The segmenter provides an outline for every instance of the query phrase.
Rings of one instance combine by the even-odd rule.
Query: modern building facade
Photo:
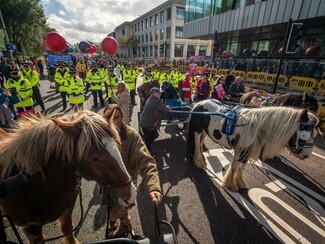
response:
[[[283,45],[284,38],[288,21],[290,17],[293,22],[300,22],[304,25],[301,49],[296,55],[301,57],[309,47],[314,46],[319,47],[318,57],[325,57],[325,1],[321,0],[186,0],[185,10],[186,14],[184,28],[184,38],[193,38],[212,39],[216,30],[222,50],[230,50],[238,56],[243,55],[243,50],[248,49],[259,51],[267,51],[269,56],[276,56],[278,51]]]
[[[191,39],[184,39],[183,27],[185,18],[185,0],[169,0],[162,4],[133,20],[122,24],[115,28],[115,35],[117,40],[134,35],[138,41],[137,48],[120,48],[119,55],[136,58],[175,59],[187,59],[193,56],[210,56],[212,52],[212,43],[211,38],[206,38],[203,40],[197,38]]]

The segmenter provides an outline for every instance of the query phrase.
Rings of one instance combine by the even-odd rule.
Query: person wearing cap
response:
[[[68,85],[68,98],[70,105],[72,108],[77,107],[82,110],[85,99],[83,92],[84,90],[84,85],[82,79],[81,79],[76,76],[77,72],[75,69],[70,69],[69,71],[70,77],[67,81]]]
[[[39,81],[40,81],[38,73],[35,70],[31,69],[31,64],[27,62],[24,62],[23,65],[23,69],[21,73],[20,71],[20,75],[21,77],[26,79],[31,83],[33,92],[33,97],[36,102],[37,103],[33,105],[35,106],[36,104],[39,105],[40,105],[41,109],[42,114],[43,113],[45,112],[45,108],[44,103],[40,92],[39,85],[40,87]]]
[[[105,81],[105,79],[100,71],[97,67],[97,64],[93,63],[95,64],[92,64],[92,68],[88,73],[86,79],[87,82],[90,86],[90,88],[92,92],[94,105],[93,104],[93,108],[97,108],[97,102],[98,104],[97,98],[98,96],[102,107],[104,107],[104,101],[102,92],[103,84]]]
[[[11,78],[6,81],[5,88],[10,92],[12,96],[18,98],[13,101],[14,105],[18,112],[24,112],[25,110],[29,110],[33,108],[34,103],[32,98],[33,92],[31,83],[26,79],[20,76],[18,68],[16,68],[11,70]]]
[[[83,81],[84,82],[85,82],[86,74],[87,71],[85,62],[84,62],[83,58],[80,58],[78,63],[76,65],[76,69],[78,73],[79,79],[80,77]]]
[[[107,94],[108,102],[109,104],[113,103],[112,97],[114,93],[117,89],[118,84],[120,80],[120,78],[114,73],[114,69],[113,67],[109,67],[109,69],[108,78],[104,80],[106,85],[107,85]]]
[[[147,81],[152,80],[152,78],[153,78],[151,74],[151,70],[150,68],[146,68],[142,77],[142,83],[145,83]]]
[[[110,123],[114,123],[117,127],[121,140],[121,155],[126,168],[135,186],[137,186],[138,175],[142,176],[142,181],[146,186],[149,197],[153,201],[157,200],[158,204],[163,200],[163,198],[157,166],[155,159],[151,156],[143,140],[138,132],[133,128],[125,123],[124,120],[125,113],[119,105],[115,104],[110,104],[104,109],[103,117]],[[115,199],[110,197],[110,196],[105,188],[102,195],[102,204],[107,205],[107,209],[110,214],[109,223],[110,227],[108,230],[108,238],[115,238],[127,230],[132,231],[131,218],[129,211],[121,207]],[[120,223],[117,223],[118,219]]]
[[[126,64],[126,66],[124,70],[122,71],[123,79],[127,86],[130,92],[130,99],[131,103],[133,106],[137,105],[135,99],[135,93],[136,85],[137,73],[132,69],[131,68],[129,64]]]
[[[126,85],[123,81],[119,81],[117,85],[117,90],[112,95],[112,100],[122,108],[124,112],[124,122],[128,125],[130,125],[129,109],[129,105],[130,99],[129,91],[126,86]]]
[[[161,92],[159,88],[153,87],[150,91],[150,96],[146,103],[142,112],[140,116],[140,126],[142,130],[144,140],[150,153],[153,155],[156,154],[152,148],[151,144],[157,139],[159,135],[158,131],[160,128],[162,118],[169,112],[169,106],[165,105],[160,98],[161,96]]]
[[[66,67],[65,66],[63,62],[61,63],[59,63],[58,68],[56,71],[54,78],[55,82],[59,85],[59,91],[61,95],[62,101],[62,105],[63,107],[62,112],[66,110],[67,104],[67,93],[69,89],[67,81],[70,77],[69,73],[69,69]]]

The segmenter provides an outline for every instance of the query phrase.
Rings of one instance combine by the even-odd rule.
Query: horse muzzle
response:
[[[130,186],[130,195],[127,197],[122,197],[118,195],[118,201],[121,206],[125,209],[130,209],[134,206],[136,205],[136,189],[133,183],[131,183]]]

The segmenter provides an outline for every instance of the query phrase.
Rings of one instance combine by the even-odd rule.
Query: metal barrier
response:
[[[320,80],[319,84],[318,82],[317,93],[321,95],[325,95],[325,80]]]
[[[311,92],[315,90],[317,82],[316,83],[316,79],[303,77],[297,76],[292,76],[290,79],[290,88],[304,91],[308,91]]]

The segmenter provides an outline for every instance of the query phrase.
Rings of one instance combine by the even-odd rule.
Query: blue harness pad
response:
[[[236,106],[236,107],[230,110],[228,108],[226,112],[223,112],[227,115],[226,116],[224,123],[222,127],[222,133],[226,134],[227,135],[232,135],[236,126],[237,118],[238,120],[238,114],[241,112],[239,111],[243,108],[240,106]]]

